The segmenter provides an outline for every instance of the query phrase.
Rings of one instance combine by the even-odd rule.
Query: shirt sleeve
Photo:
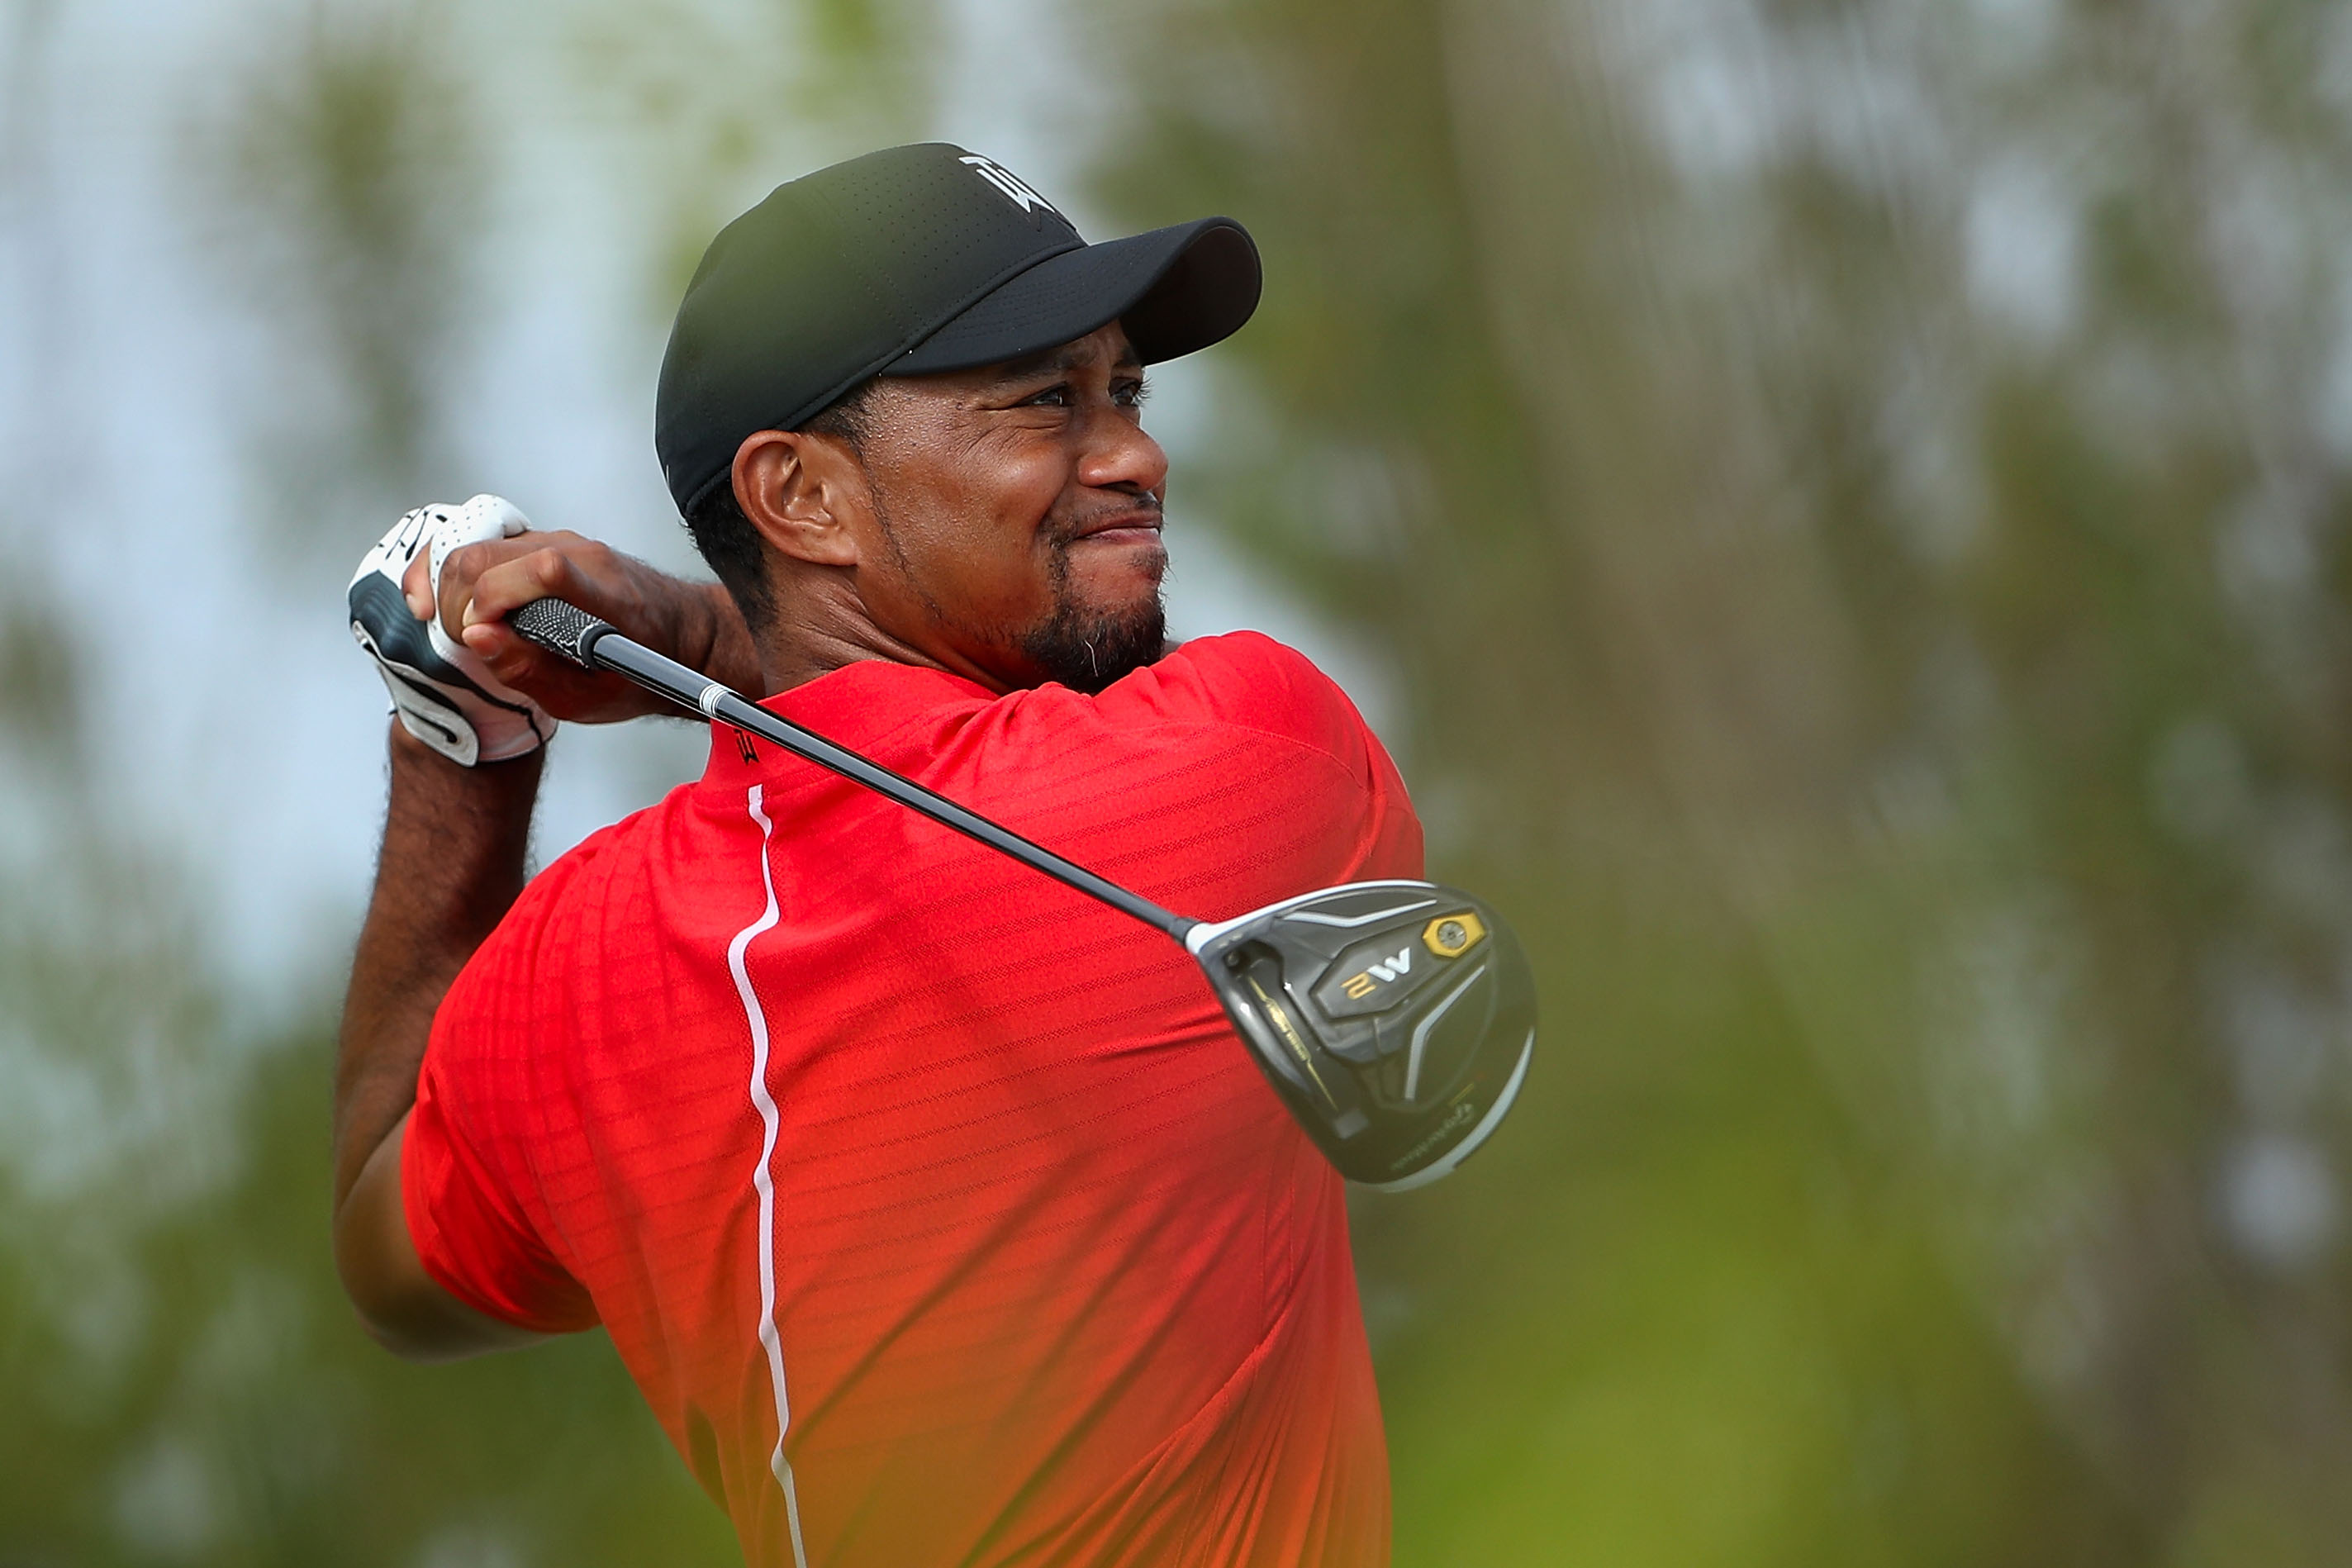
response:
[[[550,1333],[583,1331],[600,1321],[589,1295],[561,1261],[531,1218],[529,1143],[533,1079],[520,1054],[504,1047],[528,1040],[535,1023],[520,1012],[536,989],[519,969],[528,963],[536,911],[545,909],[544,889],[533,888],[470,961],[437,1010],[401,1152],[404,1208],[414,1243],[428,1274],[452,1294],[485,1313],[532,1331]]]

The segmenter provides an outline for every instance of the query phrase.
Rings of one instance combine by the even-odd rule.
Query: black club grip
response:
[[[555,597],[544,597],[530,602],[507,616],[508,625],[521,637],[583,668],[595,668],[591,658],[594,646],[601,637],[616,630],[608,623]]]

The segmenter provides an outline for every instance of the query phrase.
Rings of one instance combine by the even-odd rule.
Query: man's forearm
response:
[[[392,726],[390,796],[374,891],[356,952],[343,1015],[335,1091],[334,1200],[339,1212],[367,1162],[411,1108],[434,1014],[456,975],[519,895],[524,880],[529,826],[543,753],[467,770],[437,756],[395,724]]]

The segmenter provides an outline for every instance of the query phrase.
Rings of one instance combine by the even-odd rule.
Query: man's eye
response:
[[[1114,402],[1123,407],[1140,407],[1149,396],[1149,384],[1140,378],[1118,384],[1111,389]]]
[[[1066,383],[1045,389],[1022,400],[1021,406],[1068,406],[1072,400],[1071,390]]]

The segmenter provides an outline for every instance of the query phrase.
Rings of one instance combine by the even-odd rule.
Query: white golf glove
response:
[[[410,614],[401,581],[420,551],[427,552],[436,604],[441,569],[450,552],[467,544],[521,533],[530,524],[520,510],[499,497],[483,493],[457,507],[433,505],[407,512],[362,559],[347,592],[352,636],[374,660],[403,725],[412,735],[464,766],[527,755],[551,738],[556,723],[535,701],[497,681],[477,655],[446,636],[437,616],[422,622]]]

